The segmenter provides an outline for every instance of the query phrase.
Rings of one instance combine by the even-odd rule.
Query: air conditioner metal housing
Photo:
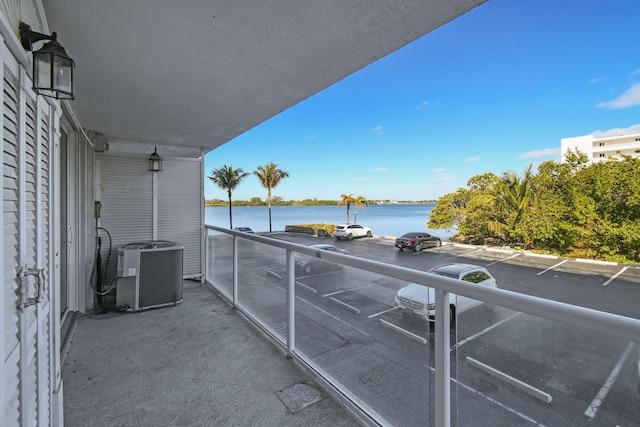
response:
[[[177,304],[183,300],[183,255],[184,247],[176,242],[161,240],[150,240],[128,243],[118,248],[116,299],[116,307],[120,310],[135,311]]]

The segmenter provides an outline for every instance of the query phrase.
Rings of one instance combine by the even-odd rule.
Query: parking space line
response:
[[[478,395],[492,403],[521,418],[531,423],[536,426],[541,427],[545,427],[543,424],[514,409],[509,407],[493,398],[461,382],[454,378],[451,378],[451,381],[455,383],[469,391]],[[435,372],[435,367],[430,367],[431,371]]]
[[[628,267],[629,266],[625,266],[617,273],[602,285],[602,286],[606,286],[611,282],[614,280],[624,272]]]
[[[295,281],[295,284],[304,288],[314,293],[317,293],[317,290],[313,288],[298,281]]]
[[[304,288],[309,291],[314,292],[312,293],[317,293],[317,290],[299,281],[295,281],[295,284]],[[267,272],[269,274],[279,279],[282,279],[282,276],[281,276],[275,272],[272,272],[274,271],[268,269]]]
[[[609,392],[616,380],[624,363],[632,350],[635,344],[634,342],[630,342],[616,365],[602,387],[585,412],[588,417],[593,418]]]
[[[282,279],[282,276],[278,274],[272,270],[271,269],[267,269],[267,274],[271,275],[279,279]]]
[[[378,313],[373,314],[367,317],[370,319],[386,313],[397,309],[397,307],[392,307],[392,308],[382,311]]]
[[[456,255],[452,257],[453,259],[469,255],[477,252],[484,251],[484,248],[479,248],[481,249],[470,250],[472,251],[467,252],[457,255]]]
[[[330,301],[331,300],[340,305],[350,310],[356,312],[354,313],[360,314],[361,312],[359,309],[348,304],[333,297],[330,297]]]
[[[475,334],[464,339],[464,340],[460,341],[453,346],[453,350],[457,348],[477,337],[486,333],[500,325],[508,321],[521,314],[521,312],[516,312],[510,316],[494,324]]]
[[[337,316],[332,314],[331,313],[316,305],[302,297],[296,296],[296,299],[301,301],[312,307],[327,316],[344,325],[348,327],[352,330],[354,330],[360,333],[364,336],[370,337],[370,334],[343,320]]]
[[[540,400],[545,403],[550,403],[552,400],[552,396],[548,393],[536,388],[531,385],[524,382],[497,369],[476,360],[470,357],[466,357],[465,362],[479,370],[510,384],[535,398]]]
[[[323,297],[330,297],[333,295],[334,295],[346,292],[353,291],[366,288],[373,286],[378,286],[375,284],[371,284],[363,286],[354,288],[346,289],[341,290],[326,294],[323,295]]]
[[[520,252],[509,257],[499,260],[493,262],[485,265],[487,267],[488,267],[495,264],[500,263],[513,258],[517,257],[521,255]]]
[[[379,322],[385,326],[394,330],[408,337],[413,340],[423,344],[427,344],[428,342],[426,338],[417,335],[398,326],[383,319],[380,319]]]
[[[547,272],[548,271],[552,270],[557,267],[569,261],[570,260],[564,260],[548,268],[541,272],[537,273],[537,275],[541,275]]]

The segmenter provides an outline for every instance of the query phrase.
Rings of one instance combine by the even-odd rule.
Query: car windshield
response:
[[[431,271],[431,273],[446,277],[457,279],[460,277],[456,274],[452,273],[448,271],[439,271],[435,270],[437,271]]]

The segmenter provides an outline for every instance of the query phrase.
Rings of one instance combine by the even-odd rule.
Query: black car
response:
[[[409,232],[400,237],[397,238],[394,245],[401,250],[406,249],[413,249],[416,253],[427,247],[437,247],[441,246],[441,240],[439,237],[431,235],[425,232]]]
[[[341,270],[343,265],[315,257],[313,257],[301,254],[296,254],[295,265],[296,270],[307,274]],[[327,244],[314,244],[314,245],[309,246],[320,250],[342,254],[347,254],[348,252],[344,249]]]
[[[253,230],[249,227],[234,227],[233,229],[237,231],[240,231],[251,234],[254,234]]]

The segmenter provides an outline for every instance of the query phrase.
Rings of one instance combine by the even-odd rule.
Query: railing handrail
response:
[[[640,320],[615,314],[502,289],[489,288],[413,269],[348,255],[319,250],[308,246],[253,234],[249,234],[216,226],[205,225],[205,228],[246,239],[338,263],[401,280],[417,283],[434,288],[543,318],[579,326],[587,326],[591,329],[637,342],[640,338]]]

